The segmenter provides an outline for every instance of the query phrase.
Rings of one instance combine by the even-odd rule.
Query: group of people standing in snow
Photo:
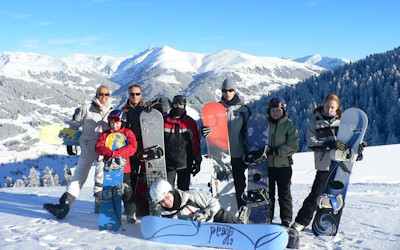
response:
[[[136,213],[141,216],[146,215],[148,202],[141,196],[135,196],[135,188],[144,170],[139,156],[143,149],[139,117],[141,112],[148,112],[154,108],[160,111],[164,117],[165,150],[167,174],[167,181],[157,181],[150,189],[150,195],[154,202],[158,203],[163,207],[161,215],[189,217],[199,221],[212,221],[236,223],[243,223],[221,207],[217,199],[196,191],[189,190],[190,178],[200,171],[201,159],[200,134],[206,138],[211,132],[211,127],[199,127],[193,119],[186,114],[186,98],[181,95],[175,96],[171,102],[166,98],[160,98],[148,104],[144,102],[141,86],[133,85],[128,88],[129,97],[124,107],[120,110],[114,110],[109,103],[110,90],[105,86],[100,86],[92,103],[77,109],[69,126],[74,129],[82,128],[82,133],[80,138],[81,154],[73,176],[58,204],[45,204],[44,207],[59,219],[63,219],[68,213],[87,178],[90,168],[97,160],[94,193],[97,201],[101,196],[104,160],[120,156],[126,158],[128,163],[124,171],[124,183],[131,187],[131,191],[124,193],[123,200],[128,222],[135,223]],[[307,128],[307,146],[314,151],[315,167],[317,171],[311,192],[304,202],[292,225],[293,210],[291,193],[292,155],[299,150],[300,137],[296,127],[288,117],[287,104],[283,98],[277,96],[270,99],[268,103],[268,117],[270,126],[268,160],[270,210],[270,223],[274,218],[275,196],[277,186],[281,224],[287,227],[291,226],[300,231],[309,224],[317,207],[316,200],[323,191],[331,161],[328,151],[338,146],[336,138],[342,112],[339,98],[333,94],[328,94],[320,107],[316,108]],[[246,141],[246,123],[252,113],[238,95],[236,82],[228,77],[221,85],[222,94],[220,103],[226,108],[227,113],[232,171],[238,208],[247,206],[241,195],[245,190],[246,182],[245,170],[248,166],[242,160],[247,150]],[[105,137],[111,132],[122,132],[127,138],[126,148],[111,150],[105,146]],[[184,213],[183,207],[188,201],[193,206],[199,208],[199,212]],[[136,193],[144,192],[146,190],[136,190]]]

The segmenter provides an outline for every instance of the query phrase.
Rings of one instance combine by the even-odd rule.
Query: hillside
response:
[[[368,114],[369,126],[366,135],[365,140],[370,146],[377,145],[395,144],[400,142],[400,98],[400,91],[399,87],[400,79],[400,48],[395,49],[384,53],[371,55],[362,60],[350,63],[333,71],[328,71],[323,73],[318,76],[313,76],[293,86],[288,86],[277,91],[273,91],[260,99],[250,104],[254,112],[259,112],[266,113],[268,100],[273,96],[277,95],[282,97],[287,101],[289,116],[297,127],[300,133],[301,143],[301,150],[306,150],[305,141],[305,135],[308,121],[312,116],[313,110],[322,103],[324,97],[330,93],[336,93],[341,99],[341,107],[345,109],[352,107],[357,107],[362,109]]]

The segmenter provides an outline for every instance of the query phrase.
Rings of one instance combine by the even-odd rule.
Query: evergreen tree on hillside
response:
[[[40,179],[40,172],[38,171],[33,167],[31,167],[29,177],[28,175],[29,182],[28,187],[37,187],[41,186]]]
[[[332,71],[325,72],[318,76],[314,76],[296,85],[286,87],[278,91],[274,91],[259,100],[249,104],[253,112],[267,113],[267,101],[274,96],[280,96],[285,99],[288,105],[288,116],[294,123],[298,129],[301,136],[300,147],[301,152],[307,150],[305,137],[307,125],[315,108],[320,105],[327,94],[334,93],[338,95],[341,99],[341,108],[346,109],[352,107],[356,107],[360,108],[366,112],[368,116],[369,126],[364,139],[370,146],[376,145],[395,144],[400,143],[400,92],[399,88],[400,78],[400,47],[385,53],[371,55],[362,60],[345,65]]]

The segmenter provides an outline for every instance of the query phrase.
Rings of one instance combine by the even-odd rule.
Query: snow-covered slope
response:
[[[163,244],[147,241],[142,236],[140,232],[140,224],[128,224],[123,220],[123,227],[127,230],[117,232],[99,231],[97,225],[99,216],[93,213],[93,204],[94,200],[92,192],[93,181],[92,172],[80,195],[65,220],[57,220],[41,208],[44,202],[57,202],[66,187],[0,188],[0,218],[2,222],[0,226],[0,249],[13,249],[203,249],[192,246]],[[309,226],[300,234],[300,249],[400,249],[400,243],[399,226],[397,222],[400,218],[400,208],[397,204],[400,200],[400,171],[397,171],[397,164],[400,160],[399,152],[400,145],[367,147],[364,152],[364,160],[356,163],[349,188],[346,203],[338,233],[335,237],[324,236],[315,238]],[[312,153],[299,153],[294,155],[293,177],[292,192],[295,217],[306,195],[308,195],[315,172],[313,165]],[[204,159],[201,172],[192,181],[192,188],[207,191],[207,185],[211,163],[208,159]],[[279,223],[279,209],[277,208],[274,222]],[[377,168],[376,161],[380,163]]]
[[[314,55],[307,56],[300,58],[295,59],[292,61],[320,66],[321,67],[332,70],[345,64],[350,62],[350,60],[343,58],[334,58],[318,55],[320,54],[316,54]]]

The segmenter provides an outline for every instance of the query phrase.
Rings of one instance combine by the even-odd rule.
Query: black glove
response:
[[[194,163],[192,167],[192,172],[191,172],[194,178],[195,175],[200,172],[200,168],[202,159],[201,156],[196,156]]]
[[[336,148],[335,141],[327,141],[322,144],[322,145],[325,150],[328,151],[332,149],[335,149]]]
[[[67,145],[67,151],[68,155],[76,155],[76,154],[73,150],[72,146],[71,145]]]
[[[341,151],[346,151],[348,149],[348,145],[347,144],[343,142],[338,140],[338,141],[335,142],[335,148]]]
[[[152,111],[153,107],[150,105],[149,105],[145,107],[144,110],[145,112],[150,113]]]
[[[211,132],[211,128],[208,126],[203,126],[201,129],[201,133],[203,137],[205,137],[209,136]]]
[[[363,152],[364,148],[368,145],[367,144],[366,142],[362,142],[359,144],[358,155],[356,159],[356,161],[361,161],[363,158]]]
[[[208,215],[206,211],[201,211],[203,212],[198,212],[193,215],[192,220],[195,221],[202,222],[206,222],[209,215]]]
[[[278,156],[279,154],[278,153],[278,149],[276,148],[270,148],[268,152],[267,153],[268,156]]]

